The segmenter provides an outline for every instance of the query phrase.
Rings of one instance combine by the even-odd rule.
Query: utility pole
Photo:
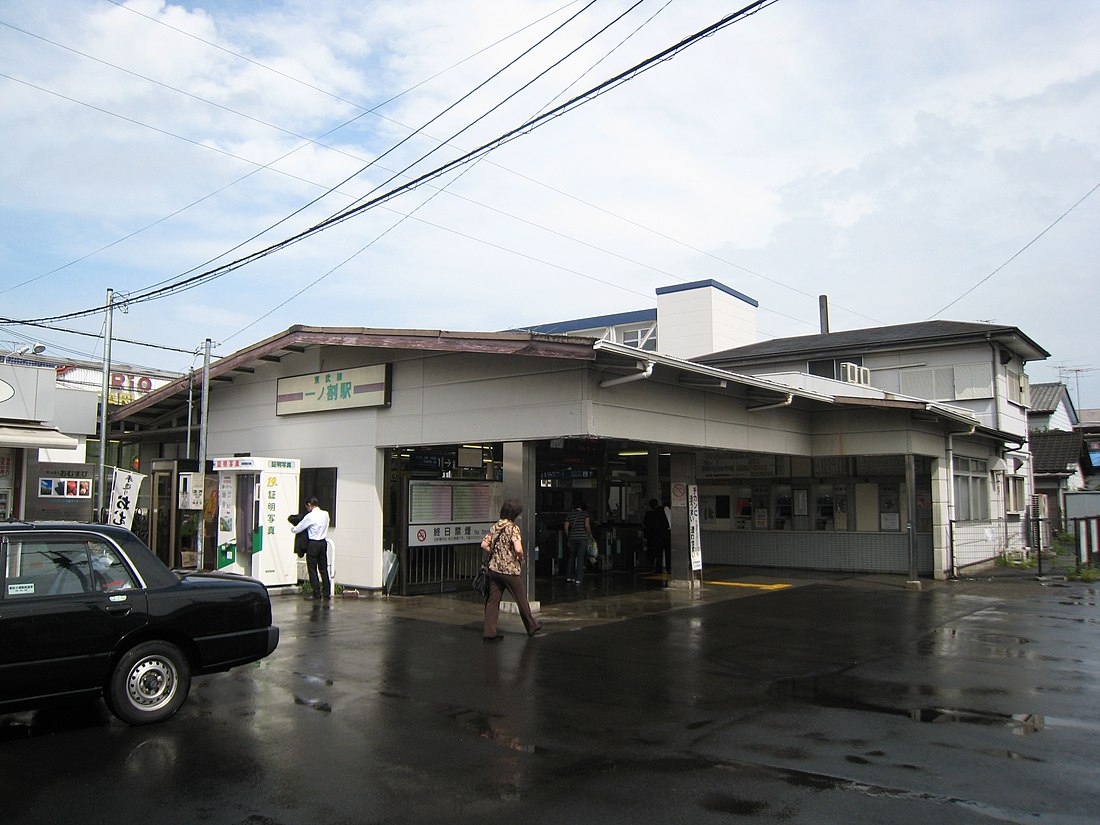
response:
[[[211,339],[207,338],[204,343],[204,355],[201,400],[199,441],[198,448],[198,469],[203,497],[204,506],[199,518],[199,528],[196,533],[196,569],[202,569],[203,561],[205,530],[205,469],[207,449],[208,403],[209,395]]]
[[[108,288],[106,292],[106,313],[100,405],[98,470],[97,479],[97,507],[96,522],[106,523],[106,500],[105,479],[108,415],[108,401],[111,354],[113,290]]]

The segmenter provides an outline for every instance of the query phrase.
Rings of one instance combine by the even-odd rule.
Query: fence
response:
[[[983,522],[952,522],[950,532],[950,564],[953,575],[968,567],[991,562],[1003,563],[1006,568],[1025,569],[1034,574],[1045,575],[1054,573],[1058,567],[1064,573],[1067,565],[1078,569],[1100,565],[1100,517],[1069,518],[1065,526],[1068,533],[1068,543],[1063,539],[1056,543],[1056,539],[1062,531],[1062,524],[1056,519],[1027,519],[1020,521],[991,520]],[[1064,555],[1067,549],[1073,549],[1069,556]],[[1055,552],[1060,548],[1062,556]]]
[[[1100,517],[1092,516],[1093,517],[1074,518],[1070,519],[1069,524],[1074,537],[1075,561],[1077,568],[1092,566],[1094,562],[1100,561]]]
[[[461,545],[412,547],[405,548],[398,583],[398,592],[402,595],[448,592],[468,588],[480,565],[483,553],[478,543]]]
[[[1001,559],[1026,559],[1032,544],[1027,527],[1032,526],[1020,520],[993,519],[984,521],[951,521],[950,526],[950,567],[954,574],[960,569]]]

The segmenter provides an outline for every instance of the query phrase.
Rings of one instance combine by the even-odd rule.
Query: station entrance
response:
[[[480,539],[496,520],[504,497],[504,445],[499,443],[393,448],[386,453],[383,535],[385,548],[395,555],[393,570],[384,585],[389,592],[407,595],[467,590],[481,560]],[[656,446],[608,440],[560,438],[534,443],[534,501],[523,501],[528,558],[534,558],[535,596],[541,579],[548,582],[564,576],[569,544],[563,526],[572,507],[581,502],[589,514],[597,548],[596,560],[588,562],[587,572],[597,575],[633,574],[650,566],[644,539],[643,516],[651,499],[668,500],[669,454]]]

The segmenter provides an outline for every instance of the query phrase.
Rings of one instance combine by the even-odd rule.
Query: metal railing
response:
[[[991,519],[980,521],[950,521],[950,567],[954,575],[958,570],[975,565],[996,561],[1002,558],[1015,558],[1026,559],[1030,549],[1027,523],[1023,521],[1011,521],[1004,519]]]
[[[399,581],[399,591],[401,595],[436,593],[454,591],[464,587],[469,587],[480,565],[483,553],[478,544],[409,547],[404,550]]]
[[[1074,547],[1075,565],[1078,571],[1083,567],[1092,567],[1096,561],[1100,561],[1100,517],[1073,518],[1068,521],[1074,541]]]

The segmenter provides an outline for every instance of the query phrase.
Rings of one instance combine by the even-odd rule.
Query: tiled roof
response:
[[[1040,474],[1049,474],[1066,473],[1068,466],[1077,464],[1082,454],[1083,440],[1079,433],[1059,431],[1034,431],[1029,434],[1030,447],[1033,457],[1034,472]]]

